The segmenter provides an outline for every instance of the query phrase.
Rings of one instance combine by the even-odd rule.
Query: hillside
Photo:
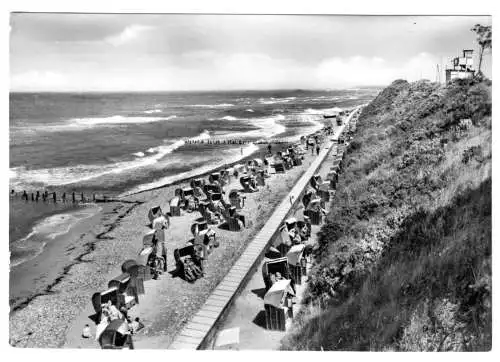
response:
[[[399,79],[381,92],[363,111],[345,160],[346,167],[339,179],[338,189],[328,217],[319,234],[320,243],[301,312],[295,317],[293,329],[282,342],[282,349],[301,350],[399,350],[430,351],[491,350],[491,170],[492,165],[491,100],[491,81],[456,81],[445,86],[424,81],[410,83]]]

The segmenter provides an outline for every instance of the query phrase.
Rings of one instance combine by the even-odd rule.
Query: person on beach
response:
[[[85,338],[91,338],[92,336],[89,324],[86,324],[83,329],[82,332],[82,337]]]
[[[108,301],[107,305],[107,309],[109,312],[109,316],[110,320],[121,319],[123,318],[123,316],[121,312],[117,309],[115,305],[113,305],[111,301]]]
[[[72,193],[72,200],[74,204],[76,202],[76,198],[74,190]]]
[[[119,311],[120,311],[122,315],[125,320],[129,320],[128,311],[126,307],[125,306],[121,306]]]
[[[316,147],[317,154],[318,156],[320,151],[320,147],[318,144]]]
[[[268,147],[268,153],[271,154],[272,147],[271,144],[268,144],[267,149]]]
[[[57,201],[56,192],[53,192],[53,202],[56,203],[57,203]]]
[[[137,333],[140,329],[144,328],[144,324],[140,321],[139,317],[136,317],[133,322],[130,323],[130,327],[133,335],[134,334]]]
[[[64,192],[62,196],[62,202],[65,203],[66,201],[66,193]]]
[[[34,195],[35,194],[31,193],[31,201],[34,201]]]
[[[81,194],[81,202],[84,202],[85,200],[83,192]]]

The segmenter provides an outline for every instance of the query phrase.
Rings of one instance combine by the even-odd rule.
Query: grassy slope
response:
[[[327,222],[319,233],[320,245],[305,300],[306,305],[295,319],[294,328],[282,342],[282,349],[313,350],[322,348],[326,350],[489,350],[491,346],[491,82],[462,81],[443,86],[426,82],[395,81],[364,109],[346,159],[346,168],[339,180],[338,190]]]

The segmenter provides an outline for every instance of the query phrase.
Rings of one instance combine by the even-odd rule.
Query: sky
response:
[[[163,91],[265,89],[334,89],[369,85],[384,86],[396,79],[418,80],[423,78],[436,81],[437,63],[442,70],[464,49],[478,49],[474,33],[469,30],[476,24],[491,25],[491,17],[469,16],[345,16],[319,15],[250,15],[74,14],[12,13],[10,37],[10,91]],[[491,54],[486,54],[483,63],[483,72],[491,77]]]

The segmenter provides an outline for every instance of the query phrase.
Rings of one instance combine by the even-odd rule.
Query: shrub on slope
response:
[[[358,122],[355,147],[350,148],[346,161],[346,170],[341,176],[338,189],[327,221],[319,234],[320,247],[305,297],[306,305],[296,319],[294,329],[283,342],[284,349],[421,350],[486,350],[491,344],[490,270],[491,250],[491,135],[490,122],[491,108],[490,83],[463,81],[452,83],[445,87],[427,82],[410,83],[398,81],[383,91],[363,112]],[[474,147],[474,156],[463,162],[463,154],[469,154]],[[472,120],[466,127],[459,126],[463,118]]]

